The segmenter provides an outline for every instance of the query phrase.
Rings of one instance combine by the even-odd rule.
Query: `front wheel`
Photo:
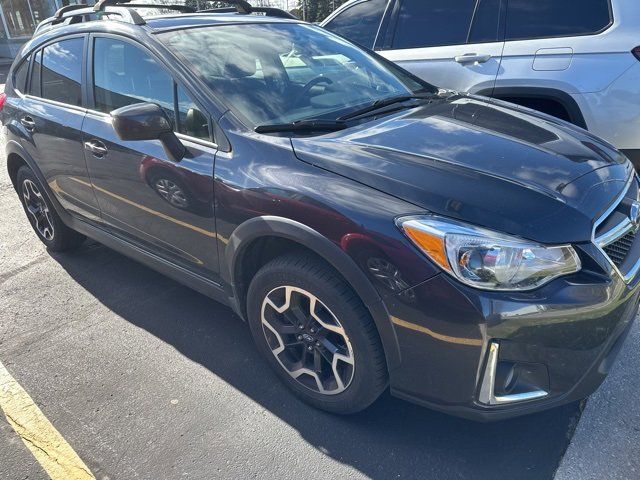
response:
[[[264,266],[252,280],[248,294],[248,314],[252,335],[259,349],[284,383],[306,402],[318,408],[335,413],[347,414],[363,410],[376,400],[387,385],[386,363],[377,331],[369,313],[351,287],[329,266],[312,256],[303,254],[291,254],[276,259]]]

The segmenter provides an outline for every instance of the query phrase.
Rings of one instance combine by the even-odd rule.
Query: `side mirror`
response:
[[[111,112],[113,128],[120,139],[126,141],[160,140],[168,156],[174,161],[178,162],[184,158],[187,152],[186,148],[175,135],[170,121],[161,107],[153,103],[138,103],[117,109]]]

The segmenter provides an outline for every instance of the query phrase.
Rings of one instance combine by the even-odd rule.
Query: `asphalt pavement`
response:
[[[331,416],[308,407],[290,395],[256,353],[247,328],[231,310],[143,266],[94,242],[71,254],[49,254],[31,230],[6,173],[4,156],[0,158],[0,360],[98,479],[173,479],[318,478],[537,479],[553,479],[581,414],[577,403],[531,416],[493,424],[476,423],[433,412],[385,395],[368,410],[350,417]],[[47,478],[46,473],[4,417],[0,414],[0,479]],[[637,327],[623,354],[630,361],[614,371],[614,376],[635,377],[638,368],[637,347],[640,341]],[[630,390],[613,380],[606,385],[628,406],[640,391],[637,384]],[[637,414],[634,428],[618,432],[633,436],[624,445],[637,441]],[[599,428],[611,437],[610,418],[602,416]],[[590,438],[594,431],[579,426],[579,434]],[[578,478],[571,469],[562,479]],[[626,460],[638,465],[638,457]]]

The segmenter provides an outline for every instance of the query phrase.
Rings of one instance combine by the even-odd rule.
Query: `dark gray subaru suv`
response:
[[[637,313],[640,260],[638,183],[630,162],[613,147],[585,131],[548,116],[505,103],[437,89],[376,55],[335,35],[269,8],[254,16],[247,2],[235,1],[233,8],[198,13],[181,6],[165,14],[146,17],[139,7],[114,0],[103,0],[93,7],[68,6],[42,24],[14,61],[0,115],[6,128],[8,171],[34,230],[51,251],[72,250],[88,236],[233,307],[249,325],[258,348],[284,383],[306,402],[331,412],[348,413],[368,407],[388,386],[394,395],[440,410],[479,419],[497,419],[533,412],[586,397],[602,382]]]

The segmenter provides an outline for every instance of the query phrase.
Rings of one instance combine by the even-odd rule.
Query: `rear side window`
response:
[[[373,48],[377,33],[387,5],[387,0],[368,0],[356,4],[340,13],[325,26],[326,29],[347,38],[353,42],[368,48]]]
[[[392,45],[394,49],[399,49],[453,45],[466,44],[472,20],[476,8],[477,0],[402,0]]]
[[[42,70],[41,77],[42,87],[41,97],[71,105],[80,106],[82,102],[81,98],[81,84],[84,38],[73,38],[48,45],[43,50]]]
[[[479,0],[473,19],[472,25],[470,30],[468,43],[486,43],[498,41],[500,37],[499,27],[500,25],[500,16],[501,0]]]
[[[28,71],[30,60],[30,54],[18,67],[15,71],[13,78],[13,84],[16,89],[22,93],[26,93],[26,84]]]
[[[611,24],[611,16],[609,0],[581,0],[577,2],[573,0],[537,0],[533,2],[529,0],[508,0],[506,39],[511,40],[582,35],[597,33]]]

